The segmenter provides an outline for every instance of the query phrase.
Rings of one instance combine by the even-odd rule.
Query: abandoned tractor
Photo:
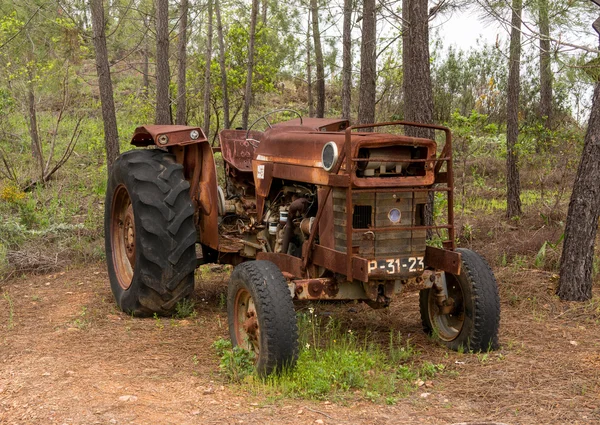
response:
[[[194,288],[194,269],[202,263],[223,263],[235,265],[228,286],[227,305],[231,342],[255,353],[257,371],[263,376],[295,362],[297,355],[297,327],[293,300],[362,300],[374,307],[384,307],[406,287],[419,287],[421,316],[424,329],[452,349],[487,350],[496,348],[500,311],[497,285],[490,267],[476,252],[455,248],[451,138],[450,130],[440,126],[399,122],[350,127],[346,120],[298,118],[272,126],[265,115],[266,130],[224,130],[219,133],[219,147],[212,148],[200,127],[146,125],[135,130],[131,144],[152,149],[135,149],[122,154],[114,164],[107,186],[105,224],[106,252],[111,288],[120,309],[135,315],[169,314]],[[425,212],[430,192],[445,194],[447,205],[444,224],[426,226]],[[379,132],[385,127],[396,131],[403,126],[423,127],[443,133],[445,140],[439,155],[435,140]],[[426,245],[427,230],[447,236],[442,249]],[[219,184],[214,154],[221,151],[225,182]]]

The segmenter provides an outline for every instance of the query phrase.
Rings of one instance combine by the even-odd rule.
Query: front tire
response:
[[[189,194],[189,184],[184,178],[182,165],[175,162],[175,157],[159,149],[146,150],[132,150],[121,155],[114,163],[107,185],[105,208],[105,244],[109,279],[112,291],[118,305],[125,312],[139,316],[148,316],[154,314],[166,315],[173,312],[177,302],[193,293],[194,283],[196,230],[193,221],[193,208]]]
[[[228,318],[231,341],[234,347],[239,346],[255,354],[255,366],[259,376],[264,377],[274,372],[280,371],[286,367],[293,367],[297,359],[298,351],[298,336],[297,323],[291,295],[286,280],[277,266],[270,261],[248,261],[237,266],[231,274],[228,290]]]
[[[475,252],[467,249],[457,249],[462,258],[461,275],[453,275],[446,272],[446,283],[449,297],[454,301],[454,308],[449,314],[442,314],[436,302],[436,292],[433,288],[420,290],[420,310],[423,327],[426,333],[433,335],[440,339],[445,345],[454,350],[486,351],[498,349],[498,334],[500,315],[500,304],[497,284],[492,271],[487,262]]]

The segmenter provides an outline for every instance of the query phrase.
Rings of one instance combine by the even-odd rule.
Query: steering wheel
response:
[[[276,113],[283,112],[291,112],[295,114],[299,117],[301,126],[303,124],[303,120],[302,115],[297,111],[292,109],[286,108],[282,108],[284,109],[280,109],[274,110],[263,115],[254,121],[249,127],[246,134],[245,139],[248,140],[249,134],[252,129],[259,121],[264,120],[266,124],[267,124],[269,128],[272,128],[272,126],[268,120],[267,121],[267,117]]]

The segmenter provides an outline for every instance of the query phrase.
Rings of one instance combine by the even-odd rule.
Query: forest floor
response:
[[[229,385],[219,373],[219,360],[211,344],[218,338],[228,336],[226,312],[221,297],[227,278],[226,269],[197,280],[196,295],[199,301],[196,317],[184,319],[133,318],[117,310],[110,291],[105,266],[101,264],[51,274],[15,278],[3,284],[0,305],[0,424],[195,424],[438,424],[496,422],[511,424],[600,424],[600,340],[598,333],[600,299],[581,304],[562,303],[552,295],[555,279],[553,273],[509,267],[494,268],[500,285],[502,313],[499,351],[487,354],[454,353],[427,338],[420,329],[417,292],[402,294],[387,311],[345,305],[327,306],[328,312],[352,321],[354,327],[378,332],[401,331],[421,353],[420,359],[445,366],[428,386],[417,387],[394,405],[380,405],[358,396],[345,402],[308,400],[266,396],[234,383]]]

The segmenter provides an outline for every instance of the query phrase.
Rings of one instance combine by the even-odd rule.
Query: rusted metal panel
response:
[[[287,254],[280,253],[276,253],[258,252],[256,258],[258,260],[267,260],[273,262],[282,271],[288,272],[292,275],[297,278],[302,278],[306,276],[306,273],[302,271],[302,261],[300,258],[292,256]]]
[[[274,166],[272,163],[268,163],[256,161],[252,161],[253,173],[256,190],[256,203],[257,217],[262,217],[264,212],[265,199],[268,197],[273,179],[273,170]]]
[[[218,229],[218,200],[217,185],[218,187],[216,168],[212,150],[209,143],[201,144],[201,169],[199,179],[199,190],[198,199],[204,216],[200,223],[200,234],[202,243],[214,249],[218,249],[219,236]]]
[[[334,223],[333,200],[331,196],[325,196],[327,191],[326,189],[318,189],[318,205],[324,210],[320,220],[317,224],[318,225],[319,245],[332,249],[335,247],[334,230]]]
[[[337,187],[348,187],[350,183],[350,179],[348,175],[342,175],[330,174],[329,177],[328,185],[330,186]]]
[[[317,279],[295,280],[291,283],[294,285],[294,292],[297,299],[302,300],[318,300],[322,299],[331,300],[363,300],[368,299],[362,284],[358,282],[346,282],[339,284],[334,278],[321,278]]]
[[[136,128],[132,137],[131,144],[135,146],[147,146],[153,144],[162,147],[178,146],[206,142],[207,140],[205,135],[200,127],[194,127],[178,125],[147,125]],[[193,139],[191,135],[198,135]]]
[[[252,172],[252,161],[255,157],[255,152],[263,136],[263,132],[251,131],[249,134],[250,141],[246,139],[247,130],[224,130],[219,133],[219,140],[224,161],[228,163],[239,171],[248,172]]]
[[[302,119],[298,118],[289,120],[279,123],[273,125],[273,127],[292,126],[302,126],[309,127],[315,130],[320,131],[333,131],[333,132],[345,130],[349,125],[349,121],[344,119],[316,118],[303,117]]]
[[[320,168],[301,166],[289,164],[274,163],[273,177],[289,180],[306,182],[321,185],[327,184],[329,178],[327,172]]]
[[[458,252],[427,246],[425,254],[425,264],[429,267],[447,272],[452,274],[459,275],[461,271],[461,256]]]
[[[313,253],[313,262],[317,265],[321,266],[336,273],[339,273],[348,276],[347,271],[347,266],[349,262],[351,265],[353,278],[363,282],[368,282],[367,264],[367,260],[356,256],[351,256],[350,258],[344,253],[327,248],[319,245],[315,245]]]

